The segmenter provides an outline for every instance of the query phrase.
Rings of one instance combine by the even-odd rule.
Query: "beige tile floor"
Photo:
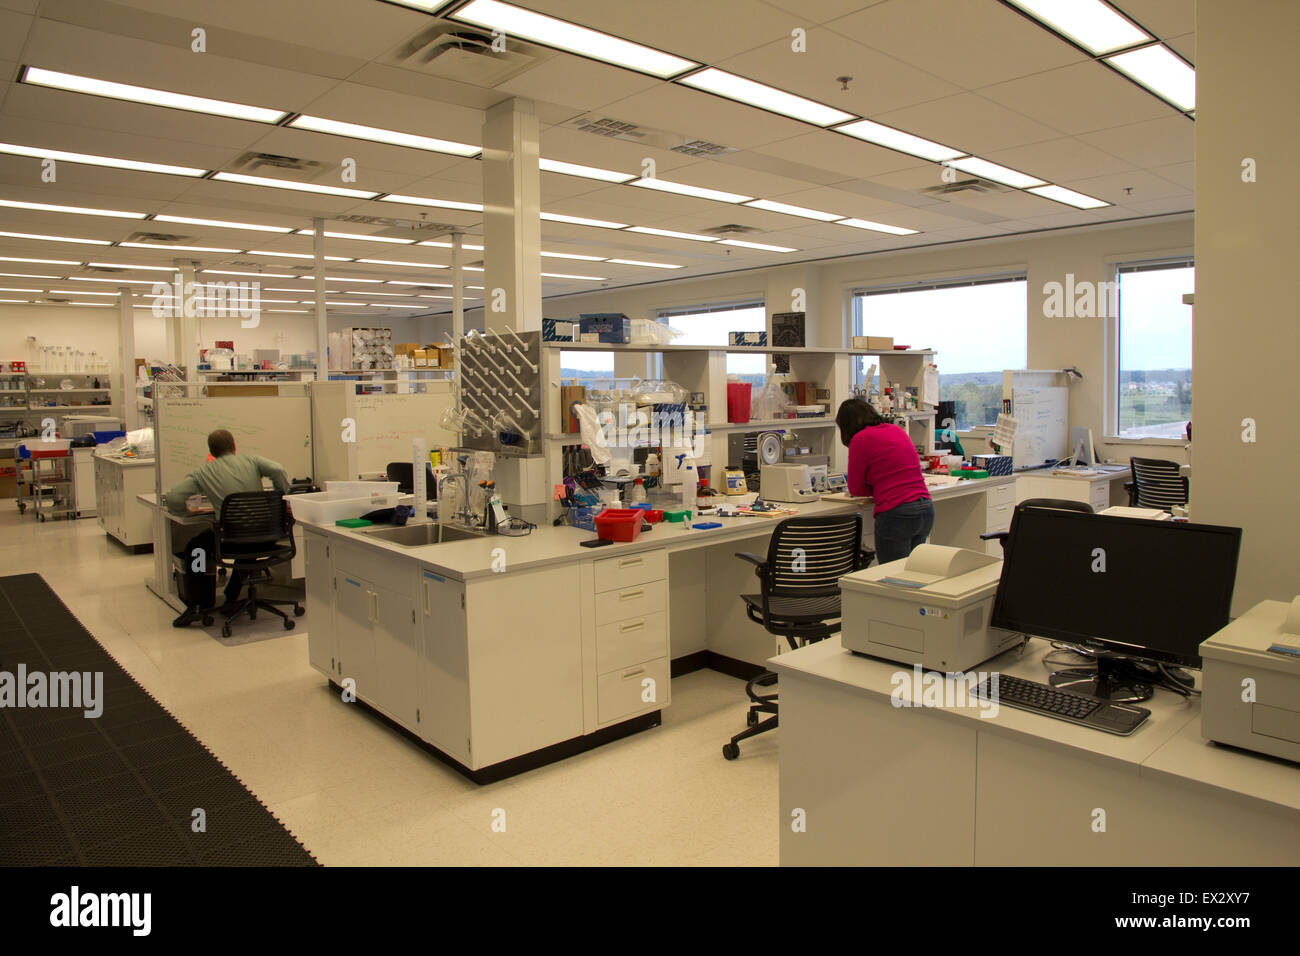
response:
[[[21,519],[11,500],[0,500],[0,574],[40,572],[87,628],[144,687],[239,777],[322,863],[335,865],[776,865],[778,856],[777,731],[745,744],[740,761],[723,761],[720,744],[744,726],[743,684],[708,670],[676,679],[663,726],[487,787],[476,786],[373,718],[340,702],[306,660],[310,610],[290,635],[230,648],[200,628],[172,629],[173,612],[144,588],[153,557],[129,555],[102,533],[94,519],[38,523],[30,514]],[[283,635],[277,625],[259,619],[257,628]],[[492,829],[504,811],[505,832]]]

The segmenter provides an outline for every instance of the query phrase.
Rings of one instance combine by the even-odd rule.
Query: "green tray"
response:
[[[689,510],[684,509],[673,511],[664,511],[663,516],[664,520],[675,523],[680,523],[693,513]]]
[[[348,518],[335,521],[336,526],[348,528],[359,528],[368,527],[372,525],[371,521],[361,518]]]

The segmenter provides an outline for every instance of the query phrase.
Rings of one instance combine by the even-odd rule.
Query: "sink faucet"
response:
[[[450,523],[459,522],[463,527],[476,529],[475,517],[469,509],[468,492],[468,477],[464,469],[448,473],[441,478],[438,494],[440,523],[444,518],[449,519],[442,523]],[[461,490],[461,502],[459,510],[452,514],[444,516],[441,510],[443,504],[446,500],[442,488],[453,483],[459,483]]]

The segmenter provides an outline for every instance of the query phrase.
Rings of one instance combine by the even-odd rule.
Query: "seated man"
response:
[[[262,477],[268,477],[277,491],[288,493],[290,486],[286,472],[279,464],[256,455],[237,454],[234,436],[229,430],[219,429],[208,434],[207,442],[211,459],[193,471],[165,495],[165,505],[174,514],[187,514],[187,499],[195,495],[204,495],[212,505],[218,519],[226,496],[231,494],[263,490]],[[188,567],[195,548],[202,549],[205,569],[215,569],[215,536],[213,530],[205,530],[194,538],[177,555],[187,560]],[[238,599],[245,578],[242,572],[232,570],[225,591],[225,603],[218,613],[228,613]],[[178,627],[187,626],[195,618],[187,612],[173,622]]]

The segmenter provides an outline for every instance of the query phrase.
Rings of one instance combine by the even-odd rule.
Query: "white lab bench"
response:
[[[981,717],[978,707],[895,707],[891,698],[896,672],[913,673],[909,667],[847,652],[837,637],[773,658],[781,688],[780,849],[782,865],[1293,865],[1300,856],[1300,766],[1211,743],[1200,737],[1200,704],[1163,690],[1142,705],[1153,713],[1134,734],[1126,738],[1003,706],[993,718]],[[1014,649],[977,668],[1045,682],[1047,642],[1034,640],[1022,658]],[[791,825],[797,810],[807,825],[801,833]]]
[[[155,462],[153,458],[122,458],[102,454],[97,447],[93,459],[95,500],[99,525],[110,536],[132,550],[141,551],[150,546],[153,539],[153,524],[150,508],[137,499],[139,495],[153,491],[155,480]]]
[[[356,698],[429,744],[474,780],[487,782],[659,723],[659,712],[671,702],[670,675],[708,666],[734,670],[763,664],[777,641],[747,618],[738,594],[757,589],[752,567],[734,558],[735,550],[763,551],[779,517],[715,518],[723,527],[703,530],[662,522],[637,540],[589,550],[580,546],[593,532],[542,526],[526,537],[493,536],[414,547],[401,546],[355,530],[302,522],[306,560],[309,662],[337,686],[353,680]],[[979,534],[990,529],[991,496],[1009,517],[1014,478],[971,480],[932,492],[937,507],[933,541],[983,549]],[[823,501],[786,506],[804,516],[866,509],[870,528],[869,501]]]
[[[1084,470],[1095,474],[1082,474],[1070,469],[1037,469],[1016,473],[1016,504],[1029,498],[1054,498],[1086,502],[1097,512],[1113,505],[1128,505],[1129,497],[1122,485],[1131,478],[1131,468],[1126,465],[1096,465]]]

